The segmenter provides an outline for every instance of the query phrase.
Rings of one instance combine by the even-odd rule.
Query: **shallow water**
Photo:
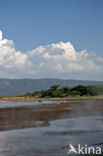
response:
[[[26,156],[24,155],[30,156],[35,155],[33,156],[39,155],[46,156],[59,156],[57,155],[64,156],[68,156],[68,148],[64,148],[70,145],[71,144],[75,146],[77,146],[77,144],[85,144],[89,145],[98,144],[102,142],[103,140],[103,125],[101,121],[101,116],[91,116],[87,117],[78,117],[69,119],[65,119],[53,121],[50,122],[51,126],[47,127],[36,128],[32,128],[19,130],[14,130],[10,131],[0,132],[0,155],[3,156]]]
[[[83,115],[83,111],[90,111],[94,111],[93,108],[94,106],[92,102],[89,102],[85,107],[73,112],[70,114],[68,119],[63,119],[52,121],[50,121],[50,126],[44,127],[33,128],[29,128],[18,130],[4,131],[0,132],[0,156],[68,156],[69,144],[72,144],[75,148],[79,144],[84,145],[95,146],[103,143],[103,117],[99,111],[96,112],[96,110],[95,110],[95,115],[90,115],[90,112],[89,113],[89,115]]]
[[[61,102],[59,101],[43,101],[42,103],[37,101],[33,101],[27,102],[29,101],[25,102],[18,102],[4,101],[0,101],[0,108],[14,107],[27,106],[31,106],[43,104],[58,104]]]
[[[35,101],[29,101],[31,102],[27,101],[28,102],[24,101],[25,102],[19,101],[20,102],[16,101],[15,102],[13,101],[0,101],[0,108],[4,108],[13,107],[28,106],[42,105],[41,104],[43,105],[48,104],[59,104],[65,101],[60,100],[60,101],[53,100],[55,101],[41,101],[43,102]],[[74,100],[70,101],[69,100],[66,102],[71,103],[71,102],[74,103],[80,103],[81,101],[80,100],[76,101],[72,101]]]

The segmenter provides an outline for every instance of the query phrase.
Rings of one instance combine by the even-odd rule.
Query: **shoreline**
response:
[[[101,96],[92,96],[84,97],[86,96],[78,97],[72,97],[58,98],[45,98],[31,97],[25,97],[21,96],[23,97],[16,96],[4,97],[0,97],[0,101],[4,101],[19,102],[29,102],[36,101],[40,102],[45,101],[71,101],[82,100],[97,99],[98,100],[99,99],[103,99],[103,95],[99,95]]]
[[[95,115],[96,112],[101,112],[103,115],[103,109],[102,105],[103,103],[103,99],[90,99],[90,102],[89,99],[83,99],[76,102],[77,100],[76,98],[75,101],[70,101],[60,102],[60,104],[42,104],[32,106],[28,105],[29,106],[24,106],[10,107],[0,108],[0,131],[13,130],[17,129],[30,128],[47,126],[51,126],[50,125],[49,121],[60,119],[70,118],[74,116],[78,117],[78,116],[82,114],[78,114],[78,110],[80,109],[81,111],[81,108],[83,112],[82,112],[84,116],[91,115]],[[85,109],[85,108],[89,108],[90,109]],[[90,105],[91,102],[91,107]],[[77,114],[76,112],[77,109]]]
[[[8,130],[19,129],[35,127],[49,126],[50,125],[49,121],[58,119],[67,118],[69,116],[69,112],[74,109],[74,108],[70,106],[71,105],[64,103],[66,104],[54,104],[50,105],[46,104],[44,105],[28,106],[12,107],[4,108],[0,108],[0,131],[4,131]]]

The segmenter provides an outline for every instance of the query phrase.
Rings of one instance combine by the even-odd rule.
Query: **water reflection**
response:
[[[90,145],[97,144],[103,141],[103,126],[100,119],[101,119],[101,116],[91,116],[87,117],[81,117],[69,119],[65,119],[53,121],[50,122],[51,126],[47,127],[36,128],[32,128],[12,131],[0,132],[0,155],[5,156],[22,156],[27,155],[31,156],[34,155],[51,156],[56,156],[60,155],[61,156],[65,156],[67,155],[68,147],[70,143],[76,146],[79,144],[86,144]]]
[[[29,128],[17,130],[5,131],[0,132],[0,156],[68,156],[69,143],[70,144],[71,144],[76,147],[77,147],[78,144],[84,145],[86,144],[92,146],[101,145],[102,147],[103,143],[103,112],[102,106],[103,102],[102,101],[98,102],[99,103],[92,101],[88,101],[88,103],[84,104],[83,103],[83,107],[80,107],[74,111],[74,109],[69,115],[67,119],[62,119],[51,121],[48,120],[50,126],[41,127],[33,128]]]
[[[13,107],[27,106],[33,106],[42,104],[46,105],[44,104],[58,104],[61,102],[59,101],[42,101],[42,103],[38,101],[32,101],[28,102],[30,101],[24,102],[16,102],[12,101],[14,102],[10,101],[0,101],[0,108]]]

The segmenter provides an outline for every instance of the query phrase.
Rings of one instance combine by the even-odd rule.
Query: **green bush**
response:
[[[87,95],[93,96],[98,95],[98,90],[96,86],[87,86]]]
[[[61,93],[62,94],[60,90],[57,90],[52,93],[52,97],[61,97]]]
[[[79,91],[76,93],[80,93],[80,96],[86,95],[87,93],[87,91],[86,86],[80,85],[77,86],[71,89],[72,93],[74,91]]]
[[[43,90],[39,93],[42,95],[39,96],[43,98],[47,96],[48,96],[48,91],[47,90]]]
[[[32,93],[28,93],[23,96],[29,96],[29,97],[33,96],[45,98],[46,97],[60,97],[75,96],[86,96],[84,95],[90,96],[94,96],[99,94],[103,94],[103,86],[95,86],[91,85],[87,86],[79,85],[72,88],[70,88],[66,86],[60,87],[62,88],[58,87],[61,85],[54,85],[50,87],[51,88],[47,90],[43,90]]]
[[[103,95],[103,85],[101,86],[97,86],[98,93],[99,95]]]
[[[82,94],[78,91],[74,90],[75,91],[71,91],[71,95],[74,96],[80,96]]]
[[[60,85],[58,84],[56,85],[54,85],[49,88],[52,90],[57,90],[57,87],[58,89]]]

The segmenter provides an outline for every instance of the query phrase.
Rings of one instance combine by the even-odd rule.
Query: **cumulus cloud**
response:
[[[100,73],[102,73],[103,67],[103,58],[99,56],[95,55],[95,57],[91,55],[85,50],[78,52],[75,49],[71,43],[69,42],[64,43],[64,42],[55,43],[44,46],[39,46],[39,47],[32,50],[33,51],[28,51],[24,53],[16,50],[14,46],[14,44],[12,40],[4,39],[3,38],[2,32],[0,30],[0,72],[2,77],[6,76],[8,77],[27,78],[25,77],[31,78],[40,77],[38,76],[48,77],[51,75],[55,77],[62,77],[62,75],[67,74],[67,78],[71,77],[76,73],[80,75],[80,79],[83,73],[87,73],[89,75]]]
[[[44,72],[46,71],[54,73],[53,72],[59,73],[59,72],[63,73],[67,72],[92,72],[101,71],[102,67],[98,64],[96,64],[95,60],[91,59],[88,53],[84,50],[80,52],[76,52],[76,51],[70,42],[65,43],[63,42],[59,42],[59,43],[47,45],[48,46],[41,46],[33,50],[28,52],[29,57],[31,60],[31,62],[35,64],[36,60],[37,61],[36,65],[37,65],[37,63],[39,68],[41,66],[39,65],[42,61],[42,66],[39,70],[45,69],[43,70]]]
[[[6,75],[9,75],[10,77],[15,76],[15,77],[21,73],[23,77],[23,72],[24,74],[24,76],[27,72],[26,68],[27,69],[32,69],[32,62],[30,62],[27,54],[25,53],[19,52],[21,51],[16,51],[15,46],[14,48],[14,44],[12,40],[4,39],[3,38],[1,30],[0,33],[0,73],[2,70],[2,74],[1,76],[3,75],[5,76],[5,74],[3,74],[4,73],[6,73]],[[10,74],[11,73],[13,74]]]

